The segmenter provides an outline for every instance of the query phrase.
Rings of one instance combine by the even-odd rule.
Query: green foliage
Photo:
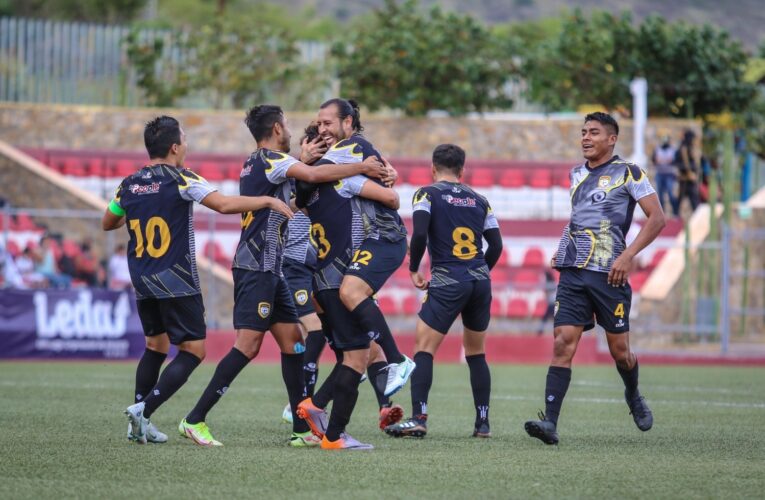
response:
[[[0,1],[0,13],[5,13],[21,17],[28,17],[45,18],[74,21],[114,23],[129,21],[136,17],[146,5],[148,0],[26,0],[22,1],[10,2],[10,6],[6,7]]]
[[[426,16],[419,12],[417,0],[408,0],[400,4],[393,0],[386,0],[384,7],[376,11],[373,22],[353,29],[347,39],[335,44],[333,52],[337,59],[342,94],[346,97],[354,98],[372,110],[386,108],[402,110],[409,116],[423,115],[430,110],[442,109],[453,115],[461,115],[469,112],[509,108],[513,102],[502,92],[511,75],[511,69],[507,59],[500,57],[496,42],[488,30],[471,17],[452,13],[445,13],[435,6]]]
[[[125,41],[128,60],[136,73],[136,83],[144,92],[145,103],[150,106],[169,107],[176,105],[176,100],[188,94],[191,89],[190,77],[186,71],[171,63],[163,55],[166,41],[171,35],[164,36],[160,35],[149,39],[141,39],[139,30],[132,29]],[[174,37],[176,45],[182,41],[178,38]]]
[[[746,135],[748,149],[760,157],[765,160],[765,86],[762,87],[757,96],[742,114],[743,129]]]
[[[581,104],[597,103],[611,109],[621,107],[629,109],[632,100],[628,88],[629,81],[638,76],[644,76],[649,82],[649,112],[653,114],[691,117],[744,109],[753,96],[753,87],[742,79],[747,56],[740,44],[730,39],[727,33],[708,26],[697,27],[681,23],[670,24],[658,16],[650,16],[636,29],[628,12],[618,16],[598,10],[588,17],[578,10],[565,20],[558,36],[541,43],[534,39],[526,40],[524,72],[530,86],[530,97],[551,109],[574,108]]]

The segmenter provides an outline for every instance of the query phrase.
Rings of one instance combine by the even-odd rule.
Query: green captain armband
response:
[[[116,203],[114,199],[112,199],[109,204],[108,208],[110,212],[117,216],[121,217],[125,216],[126,212]]]

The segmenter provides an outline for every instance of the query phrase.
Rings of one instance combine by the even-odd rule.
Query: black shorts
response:
[[[304,264],[292,259],[285,258],[283,261],[282,270],[296,308],[298,317],[303,317],[310,314],[316,313],[311,298],[312,289],[313,270]]]
[[[572,268],[562,268],[557,289],[554,318],[554,326],[584,326],[585,331],[594,328],[595,321],[609,333],[623,333],[629,331],[629,316],[631,304],[632,291],[629,284],[619,287],[610,286],[607,282],[608,273]]]
[[[196,295],[162,299],[152,298],[145,298],[137,300],[137,310],[145,336],[149,337],[167,333],[171,343],[177,345],[187,341],[202,340],[206,338],[205,311],[201,293]]]
[[[320,307],[321,307],[332,330],[332,338],[327,339],[334,348],[344,351],[356,350],[369,348],[371,340],[370,336],[365,332],[362,329],[352,317],[345,306],[340,299],[339,294],[339,290],[323,290],[315,293],[315,297]]]
[[[477,332],[484,332],[488,327],[489,323],[492,297],[490,280],[477,280],[429,288],[421,309],[419,316],[428,326],[443,334],[447,333],[459,314],[461,314],[464,327]]]
[[[233,269],[235,298],[233,319],[234,329],[249,329],[262,332],[269,330],[270,326],[275,323],[298,323],[297,312],[285,279],[270,272],[263,272],[239,269]]]
[[[386,240],[380,240],[368,239],[363,242],[358,250],[354,252],[353,258],[346,270],[345,274],[356,276],[362,279],[372,288],[375,293],[380,290],[389,277],[400,267],[406,255],[407,249],[406,238],[394,243]]]

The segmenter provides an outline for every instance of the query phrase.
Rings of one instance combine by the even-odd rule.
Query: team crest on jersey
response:
[[[261,318],[265,319],[269,316],[271,311],[271,307],[270,303],[266,302],[260,302],[258,305],[258,313],[261,317]]]
[[[554,317],[558,315],[557,314],[559,309],[559,302],[557,301],[555,301],[554,308]]]
[[[296,301],[298,305],[304,305],[307,303],[308,297],[307,290],[297,290],[294,295]]]
[[[600,188],[604,188],[608,187],[611,181],[611,177],[609,176],[601,176],[598,181],[598,185]]]

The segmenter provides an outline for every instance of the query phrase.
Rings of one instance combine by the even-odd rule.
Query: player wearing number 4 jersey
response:
[[[154,411],[180,388],[205,356],[206,325],[195,258],[193,219],[193,202],[197,202],[221,213],[238,213],[269,208],[284,214],[291,213],[286,204],[269,197],[224,196],[217,192],[206,180],[183,167],[187,146],[185,135],[176,119],[161,115],[146,125],[143,137],[151,162],[122,181],[102,220],[103,229],[109,231],[127,224],[130,240],[128,246],[128,262],[131,279],[136,292],[138,312],[146,338],[146,349],[137,366],[135,384],[135,403],[125,410],[129,420],[128,439],[139,443],[167,441],[167,436],[156,429],[149,420]],[[172,342],[178,349],[178,354],[159,376],[160,370]]]
[[[281,351],[282,376],[286,386],[291,407],[294,411],[303,397],[304,386],[303,365],[304,344],[293,299],[282,272],[283,255],[289,216],[277,211],[265,209],[243,213],[241,238],[234,257],[233,268],[235,295],[234,313],[235,343],[231,350],[220,362],[210,382],[197,403],[180,425],[185,434],[201,445],[209,445],[211,437],[205,420],[209,411],[227,391],[238,374],[258,354],[266,331],[271,331]],[[245,122],[259,148],[245,161],[240,177],[240,194],[266,196],[284,203],[289,202],[291,190],[290,177],[309,182],[328,182],[359,174],[383,176],[386,172],[385,165],[373,158],[363,163],[321,167],[310,167],[289,156],[291,133],[287,120],[279,106],[261,105],[248,110]],[[310,432],[308,425],[293,414],[293,432],[289,445],[298,447],[315,446],[320,443]]]
[[[464,167],[465,152],[456,145],[444,144],[435,148],[432,159],[432,170],[435,183],[416,191],[413,200],[413,233],[410,245],[410,272],[414,286],[428,292],[417,321],[414,360],[418,366],[412,375],[411,394],[413,411],[411,419],[386,427],[384,432],[395,437],[405,436],[424,437],[427,431],[427,403],[433,375],[433,357],[456,318],[461,314],[464,327],[463,341],[470,377],[476,414],[473,437],[490,437],[489,408],[491,382],[489,369],[485,357],[485,332],[489,323],[492,296],[489,271],[496,263],[502,251],[502,241],[497,222],[487,200],[459,181]],[[431,280],[428,284],[418,270],[426,246],[431,257]],[[488,249],[483,253],[483,237],[488,242]]]
[[[643,169],[612,154],[620,132],[617,122],[608,114],[597,112],[586,116],[581,133],[582,152],[586,162],[571,170],[571,192],[572,214],[570,223],[565,228],[552,266],[561,271],[555,304],[553,358],[547,374],[545,397],[545,412],[540,414],[540,420],[526,421],[525,428],[528,434],[548,444],[558,444],[557,422],[563,399],[570,383],[572,360],[583,331],[593,328],[595,321],[605,329],[609,349],[625,387],[625,398],[636,425],[642,431],[648,431],[653,425],[653,416],[638,388],[638,361],[629,346],[629,316],[631,301],[631,289],[627,280],[634,256],[655,239],[665,224],[661,204]],[[646,213],[647,220],[632,244],[626,246],[625,237],[630,227],[636,203]]]

